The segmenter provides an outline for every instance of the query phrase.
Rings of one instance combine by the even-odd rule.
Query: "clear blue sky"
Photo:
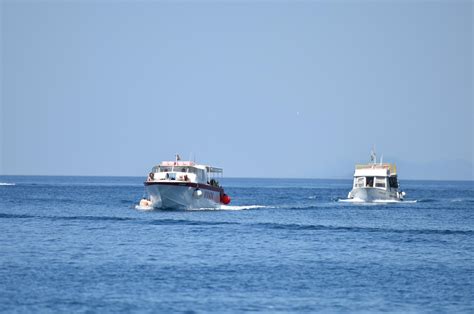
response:
[[[474,179],[473,162],[473,3],[469,1],[260,1],[177,1],[120,1],[1,1],[1,59],[0,174],[81,175],[145,175],[153,165],[178,153],[185,159],[192,155],[199,161],[223,167],[227,177],[287,177],[350,178],[355,162],[367,161],[373,143],[385,161],[397,162],[401,178],[428,179]]]

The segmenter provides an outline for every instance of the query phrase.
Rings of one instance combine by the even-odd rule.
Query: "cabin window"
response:
[[[398,184],[397,176],[393,176],[389,178],[389,184],[391,188],[397,188],[399,187]]]
[[[355,188],[359,188],[364,187],[364,179],[366,178],[362,177],[358,177],[354,179],[354,186]]]
[[[382,188],[386,188],[386,182],[385,177],[376,177],[375,180],[375,187]]]
[[[198,180],[200,182],[206,182],[206,175],[204,170],[200,169],[197,170]]]
[[[374,179],[374,177],[366,177],[366,187],[373,187]]]

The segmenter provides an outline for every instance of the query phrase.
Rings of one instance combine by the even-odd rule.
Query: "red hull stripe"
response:
[[[185,186],[202,189],[209,190],[217,192],[224,193],[224,190],[221,188],[205,184],[186,182],[160,182],[152,181],[148,182],[144,182],[145,187],[146,186],[155,185],[168,185],[181,186]]]

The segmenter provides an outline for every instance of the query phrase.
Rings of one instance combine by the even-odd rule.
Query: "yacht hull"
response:
[[[165,181],[167,182],[145,182],[145,187],[154,208],[169,209],[188,209],[211,208],[218,208],[221,204],[221,196],[223,193],[223,189],[205,184]]]
[[[365,202],[371,202],[380,200],[381,201],[389,201],[391,200],[396,201],[400,201],[403,199],[397,191],[387,191],[382,189],[374,188],[368,187],[370,188],[355,188],[350,192],[348,197],[351,199],[359,199]]]

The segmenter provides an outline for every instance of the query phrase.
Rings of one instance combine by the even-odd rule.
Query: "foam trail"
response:
[[[377,203],[415,203],[418,201],[416,200],[375,200],[372,202]]]
[[[243,210],[254,209],[263,208],[266,206],[258,205],[244,205],[240,206],[230,205],[220,205],[219,209],[222,210]]]
[[[361,199],[357,198],[353,198],[355,199],[339,199],[338,202],[356,203],[365,203],[365,201]]]
[[[378,203],[401,203],[404,201],[396,200],[374,200],[371,202]]]
[[[207,211],[214,210],[219,211],[217,210],[230,211],[248,210],[253,209],[264,208],[267,206],[257,205],[243,205],[239,206],[225,205],[220,205],[219,207],[215,208],[197,208],[181,209],[177,209],[175,210],[182,211],[180,210],[199,211]],[[151,206],[146,206],[136,205],[133,207],[137,210],[142,211],[151,211],[156,209]],[[160,208],[156,208],[158,210],[160,210]]]
[[[0,186],[15,186],[15,183],[8,183],[0,182]]]
[[[379,204],[384,204],[395,203],[399,204],[408,203],[415,203],[418,201],[416,200],[375,200],[368,202],[358,198],[353,198],[355,199],[339,199],[338,202],[354,203],[361,204],[374,204],[372,203]]]
[[[145,206],[137,205],[136,204],[135,209],[142,211],[149,211],[155,209],[151,206]]]
[[[243,205],[239,206],[227,205],[220,205],[219,207],[215,208],[195,208],[187,209],[192,211],[207,210],[214,210],[233,211],[245,210],[254,209],[263,208],[266,206],[258,205]]]

